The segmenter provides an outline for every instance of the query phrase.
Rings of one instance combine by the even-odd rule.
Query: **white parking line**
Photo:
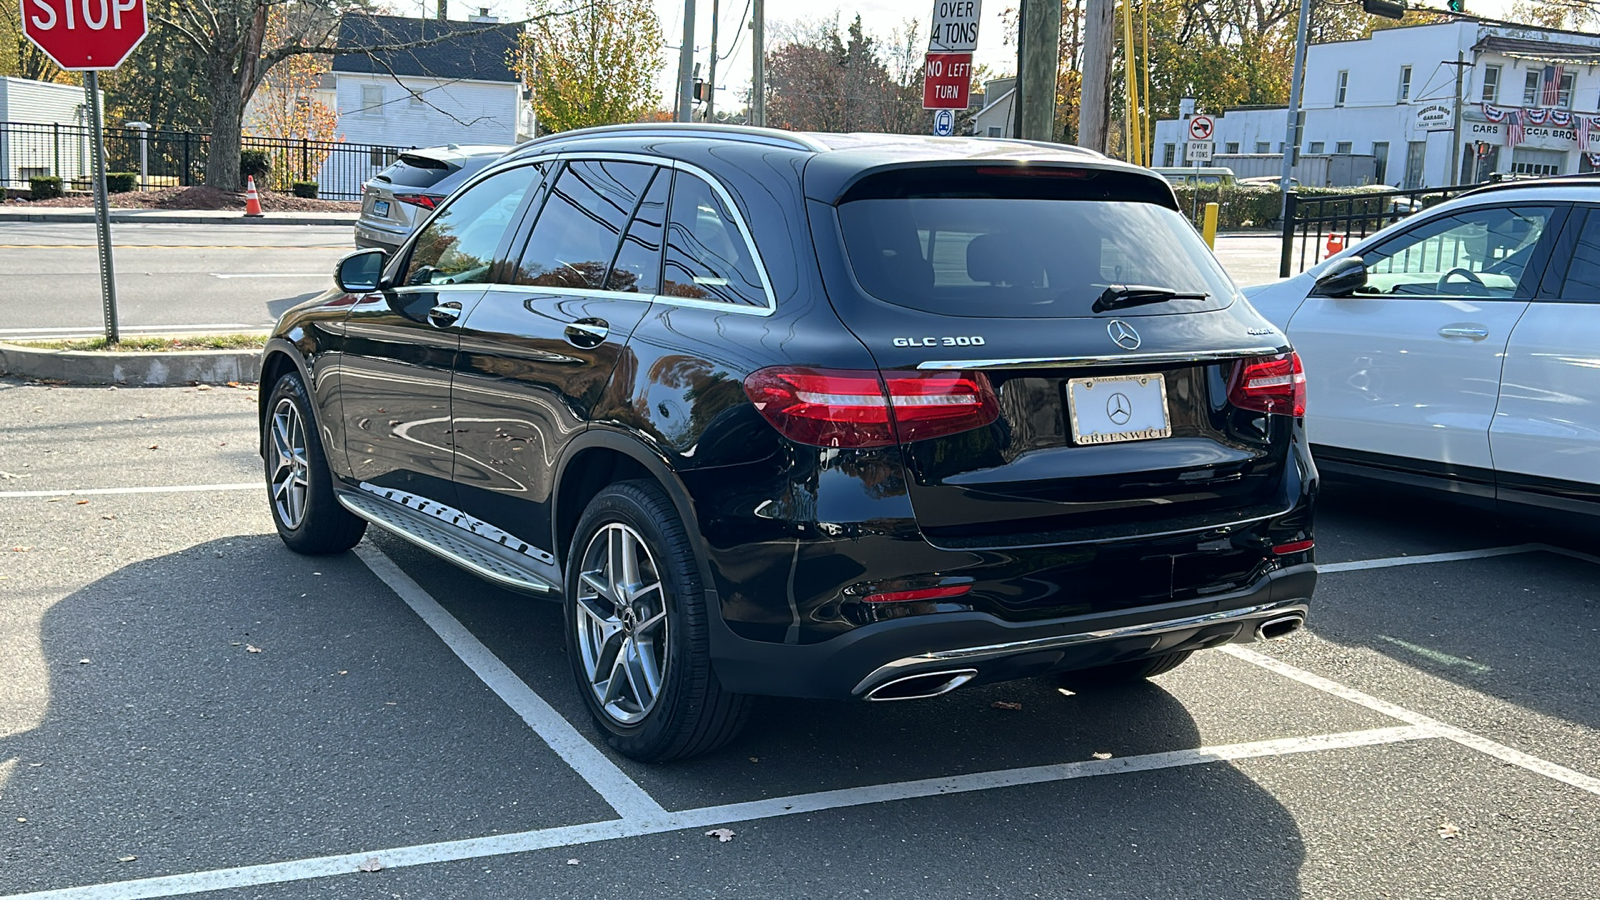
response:
[[[1450,552],[1411,556],[1383,558],[1317,565],[1318,574],[1326,574],[1383,568],[1506,556],[1555,549],[1543,544],[1531,543],[1518,545],[1467,551]]]
[[[1600,796],[1600,779],[1564,767],[1380,699],[1239,645],[1228,645],[1219,649],[1223,652],[1324,692],[1426,730],[1432,735],[1452,741],[1508,763]]]
[[[104,495],[235,491],[256,491],[265,490],[264,482],[257,482],[201,485],[149,486],[110,488],[73,489],[46,491],[0,491],[0,499]]]
[[[452,841],[15,895],[0,900],[138,900],[345,875],[359,877],[357,868],[374,857],[386,870],[587,844],[713,825],[724,825],[894,801],[1225,762],[1413,741],[1434,737],[1427,729],[1412,727],[1387,728],[1199,748],[1128,757],[1067,763],[820,792],[687,810],[644,819],[625,819]]]
[[[214,277],[220,279],[298,278],[303,279],[329,279],[331,275],[327,272],[319,273],[209,273]]]
[[[654,821],[665,815],[665,810],[614,763],[585,738],[416,583],[374,545],[365,542],[354,550],[360,559],[413,610],[478,677],[528,723],[531,728],[608,803],[626,820]]]

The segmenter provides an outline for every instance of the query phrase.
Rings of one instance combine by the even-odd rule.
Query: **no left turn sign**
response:
[[[1188,127],[1189,138],[1196,141],[1205,141],[1210,139],[1214,131],[1214,121],[1210,116],[1198,115],[1190,119]]]

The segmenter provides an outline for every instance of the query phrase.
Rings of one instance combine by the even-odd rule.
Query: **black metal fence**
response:
[[[288,191],[292,182],[317,182],[321,199],[359,200],[363,183],[395,159],[401,148],[366,144],[244,136],[242,148],[266,150],[272,159],[272,172],[260,187]],[[89,190],[92,165],[90,129],[84,126],[0,122],[0,190],[28,190],[30,177],[59,176],[68,190]],[[141,189],[202,185],[210,141],[209,133],[156,129],[107,128],[104,135],[108,171],[138,173]]]
[[[1394,222],[1481,186],[1474,184],[1442,188],[1382,191],[1303,197],[1293,190],[1288,193],[1282,228],[1280,277],[1287,278],[1320,261],[1326,248],[1325,239],[1330,234],[1339,234],[1345,247]]]

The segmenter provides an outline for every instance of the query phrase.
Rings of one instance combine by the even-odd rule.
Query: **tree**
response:
[[[890,48],[888,60],[876,39],[865,33],[859,14],[842,35],[837,22],[790,26],[791,36],[767,53],[767,124],[780,128],[827,132],[869,131],[874,132],[919,133],[928,127],[927,115],[921,108],[922,61],[917,58],[916,27],[908,28],[905,39]]]
[[[14,2],[0,2],[0,74],[46,82],[69,83],[74,79],[56,65],[23,34],[21,16],[22,4]]]
[[[1600,0],[1518,0],[1512,6],[1508,18],[1516,22],[1524,22],[1551,28],[1579,29],[1588,26],[1600,25]]]
[[[641,120],[656,109],[661,99],[655,88],[656,77],[663,65],[661,25],[650,0],[595,0],[576,12],[553,20],[548,26],[521,36],[521,51],[512,66],[530,90],[540,129],[549,132]],[[549,6],[540,6],[541,13],[550,14]]]
[[[330,152],[326,144],[337,139],[338,114],[315,97],[321,79],[330,69],[329,56],[302,54],[283,60],[268,73],[255,98],[246,111],[245,130],[249,133],[270,137],[297,139],[320,145],[293,159],[284,159],[284,154],[276,153],[269,183],[276,189],[287,190],[295,180],[314,180]],[[284,10],[278,8],[268,16],[267,44],[280,43],[290,27]]]

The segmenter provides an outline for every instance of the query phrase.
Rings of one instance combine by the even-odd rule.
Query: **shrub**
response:
[[[311,181],[297,181],[292,183],[291,187],[293,196],[310,199],[316,199],[318,196],[319,186],[317,182]]]
[[[269,151],[262,149],[246,149],[241,151],[240,158],[240,181],[252,177],[259,181],[265,181],[272,169],[272,159]]]
[[[64,193],[63,182],[60,177],[52,176],[38,176],[29,178],[31,200],[43,200],[61,197]]]
[[[108,172],[106,176],[107,193],[124,193],[137,190],[138,184],[138,174],[131,172]]]

